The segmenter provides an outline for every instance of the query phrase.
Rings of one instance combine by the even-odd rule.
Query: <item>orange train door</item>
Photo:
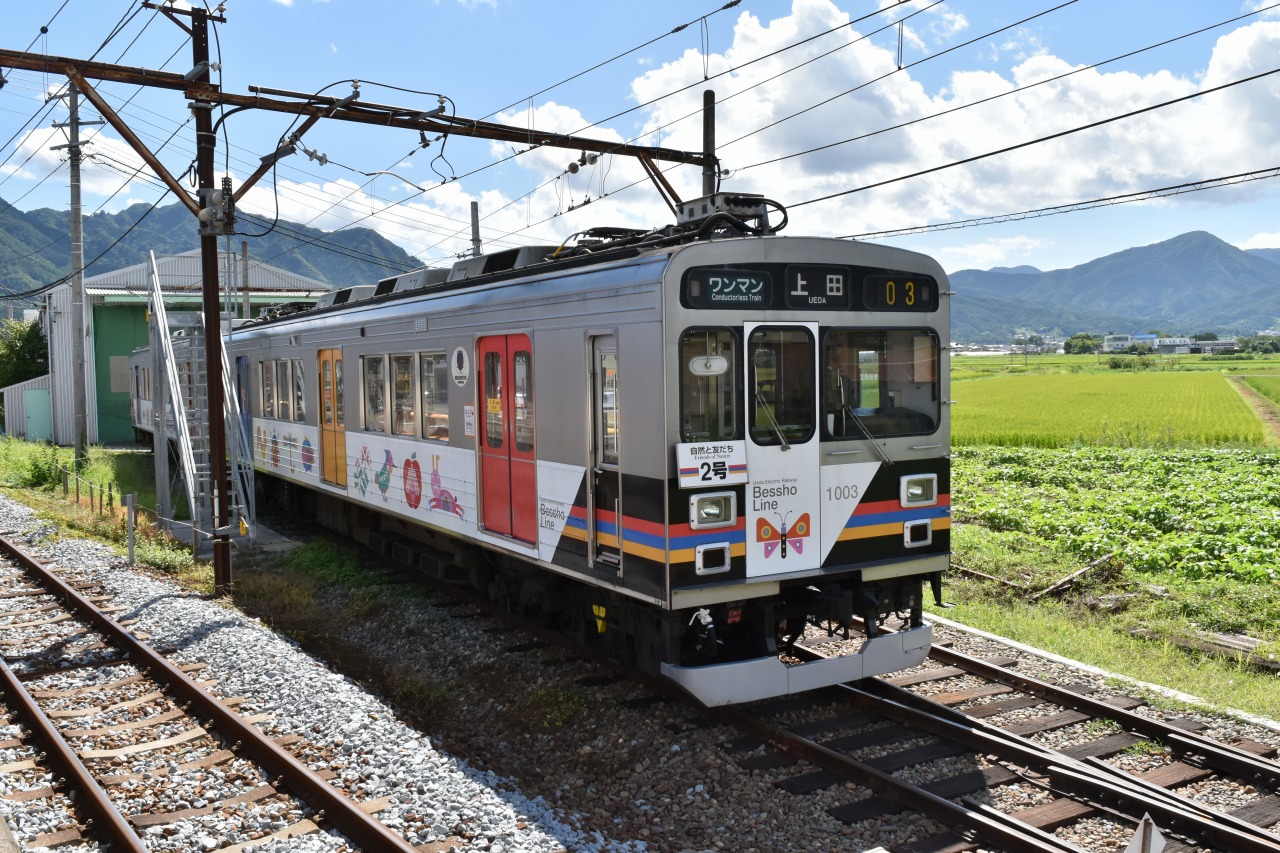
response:
[[[343,365],[341,349],[325,349],[318,352],[318,372],[321,407],[320,416],[320,435],[321,477],[326,482],[345,488],[347,466],[345,438],[343,383]]]
[[[480,450],[481,524],[488,531],[531,543],[537,542],[537,496],[531,343],[528,335],[487,336],[478,340],[477,359],[482,392],[479,446]]]

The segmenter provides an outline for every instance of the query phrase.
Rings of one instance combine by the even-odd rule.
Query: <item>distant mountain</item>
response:
[[[1038,268],[1028,265],[1022,265],[1014,267],[993,267],[987,272],[1013,274],[1032,274],[1042,272]]]
[[[1128,249],[1069,269],[1039,272],[961,270],[948,276],[956,293],[952,306],[952,340],[991,344],[1008,341],[1016,331],[1066,337],[1076,332],[1135,332],[1157,329],[1176,335],[1212,331],[1222,334],[1251,334],[1280,325],[1280,263],[1266,259],[1260,254],[1279,250],[1242,251],[1206,232],[1191,232],[1154,245]]]
[[[1251,249],[1245,251],[1250,254],[1276,264],[1280,264],[1280,249]]]
[[[232,236],[232,247],[239,252],[241,240],[248,243],[250,257],[339,287],[371,282],[420,266],[422,262],[369,228],[352,228],[332,233],[284,220],[272,225],[255,217],[241,217],[237,227],[250,233],[268,232],[258,237]],[[159,255],[187,252],[200,247],[196,218],[179,202],[149,211],[150,205],[136,204],[119,213],[97,213],[84,219],[84,257],[91,262],[85,272],[88,277],[146,261],[149,250]],[[24,213],[0,198],[0,293],[27,291],[57,280],[70,272],[69,211],[39,209]]]

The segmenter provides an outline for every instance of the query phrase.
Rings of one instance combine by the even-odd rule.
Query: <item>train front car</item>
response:
[[[903,250],[838,240],[776,237],[696,243],[675,253],[665,275],[666,430],[672,450],[668,486],[669,612],[665,631],[668,653],[660,671],[708,706],[788,694],[915,666],[927,656],[932,630],[921,614],[925,582],[938,590],[949,555],[949,314],[946,275],[933,259]],[[801,662],[789,653],[806,626],[840,634],[861,629],[866,638],[840,657]]]

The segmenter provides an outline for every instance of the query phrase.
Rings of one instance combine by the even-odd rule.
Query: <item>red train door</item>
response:
[[[480,426],[481,524],[488,531],[532,543],[537,542],[537,495],[531,342],[527,334],[481,337],[476,348],[482,393]]]

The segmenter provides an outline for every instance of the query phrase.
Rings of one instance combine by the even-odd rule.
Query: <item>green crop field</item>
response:
[[[1055,543],[1085,562],[1106,554],[1115,554],[1125,565],[1142,572],[1169,572],[1186,578],[1229,577],[1242,582],[1280,586],[1280,495],[1275,488],[1280,475],[1280,454],[1267,450],[1218,449],[1083,448],[1057,449],[983,447],[959,449],[953,456],[952,499],[956,521],[976,523],[993,530],[1014,531]]]
[[[1221,374],[1215,372],[1149,371],[1115,371],[1104,373],[1036,373],[995,375],[952,382],[952,422],[953,444],[1044,447],[1050,448],[1083,445],[1130,447],[1260,447],[1266,445],[1266,434],[1255,414]]]
[[[1057,353],[1035,354],[969,355],[958,353],[952,357],[952,377],[957,380],[995,375],[1061,373],[1113,373],[1120,369],[1139,368],[1148,372],[1199,372],[1238,375],[1268,374],[1280,376],[1280,354],[1245,354],[1210,356],[1202,355],[1148,355],[1141,358],[1129,355],[1063,354]]]
[[[1243,376],[1243,381],[1260,394],[1275,403],[1280,404],[1280,376]]]

